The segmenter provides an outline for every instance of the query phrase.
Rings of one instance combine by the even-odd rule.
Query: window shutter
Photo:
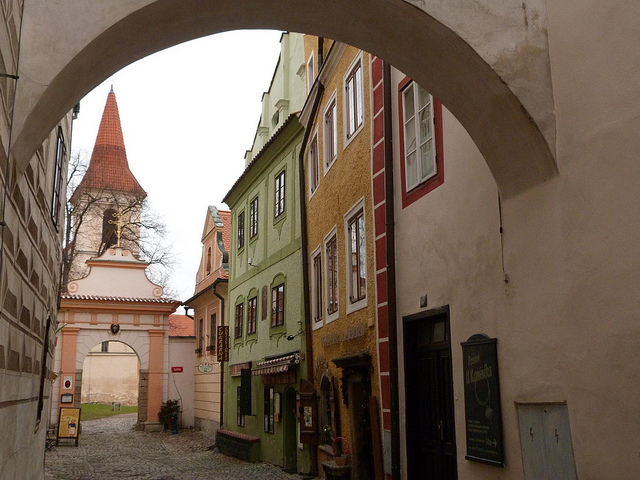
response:
[[[240,415],[252,415],[251,410],[251,382],[252,378],[251,373],[251,369],[241,369],[241,381],[240,392],[241,396],[240,405]]]

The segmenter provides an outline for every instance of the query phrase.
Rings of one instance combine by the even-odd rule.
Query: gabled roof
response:
[[[147,195],[129,168],[116,98],[112,88],[107,98],[96,140],[88,168],[78,188],[91,188]]]
[[[223,245],[224,245],[226,251],[230,252],[231,225],[231,211],[220,211],[219,209],[218,213],[223,223],[222,232]]]

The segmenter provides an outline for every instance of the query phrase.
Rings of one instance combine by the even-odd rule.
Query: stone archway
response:
[[[63,328],[58,337],[59,342],[56,351],[55,364],[62,378],[54,386],[51,410],[51,424],[57,423],[59,407],[64,405],[60,402],[63,393],[73,393],[73,406],[79,407],[81,401],[83,366],[88,354],[95,346],[107,341],[115,341],[123,343],[133,349],[138,358],[139,372],[138,407],[138,427],[144,429],[157,421],[157,414],[161,401],[168,396],[168,372],[166,367],[168,354],[168,342],[167,329],[159,325],[155,329],[139,328],[132,328],[124,324],[116,335],[110,331],[111,323],[98,323],[82,322],[82,314],[72,314],[68,311],[63,314],[66,321],[73,317],[74,323]],[[64,379],[72,376],[72,387],[66,391],[63,386]],[[95,319],[99,315],[88,313],[88,316]],[[75,369],[70,368],[73,362]]]
[[[96,404],[111,405],[113,410],[122,410],[122,406],[139,406],[140,374],[140,363],[136,351],[124,343],[118,340],[111,340],[98,343],[85,356],[82,367],[82,377],[79,383],[81,390],[80,400],[82,405],[89,404]]]
[[[380,56],[410,76],[440,99],[466,128],[484,156],[503,195],[509,196],[557,175],[553,152],[555,148],[555,118],[551,82],[544,1],[528,0],[516,9],[487,0],[445,6],[433,0],[412,1],[388,0],[353,1],[329,0],[320,3],[309,0],[139,0],[116,6],[104,0],[80,7],[72,0],[59,0],[55,2],[27,2],[24,12],[17,92],[11,150],[20,167],[24,168],[34,152],[59,119],[89,90],[113,73],[132,62],[157,51],[197,37],[234,29],[272,28],[309,33],[339,40]]]

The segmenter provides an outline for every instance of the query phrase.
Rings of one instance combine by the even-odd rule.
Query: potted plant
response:
[[[332,445],[333,449],[334,461],[337,466],[346,466],[349,462],[349,452],[342,447],[344,447],[343,442],[344,439],[341,437],[333,437]]]
[[[158,418],[160,422],[164,425],[164,429],[167,430],[171,428],[171,424],[175,414],[177,419],[177,416],[180,411],[180,405],[179,400],[172,400],[170,399],[165,402],[163,402],[160,409],[158,413]]]

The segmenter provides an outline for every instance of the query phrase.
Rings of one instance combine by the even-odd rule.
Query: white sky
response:
[[[201,237],[208,204],[226,209],[222,199],[244,168],[244,152],[251,147],[261,111],[261,94],[268,89],[280,51],[280,31],[234,31],[195,40],[152,55],[125,68],[97,87],[81,101],[81,111],[73,126],[72,150],[85,149],[90,156],[109,90],[113,83],[119,110],[130,169],[147,192],[151,207],[163,217],[169,231],[167,240],[173,244],[177,259],[171,287],[180,292],[179,300],[187,300],[194,292],[196,275],[201,255]]]

